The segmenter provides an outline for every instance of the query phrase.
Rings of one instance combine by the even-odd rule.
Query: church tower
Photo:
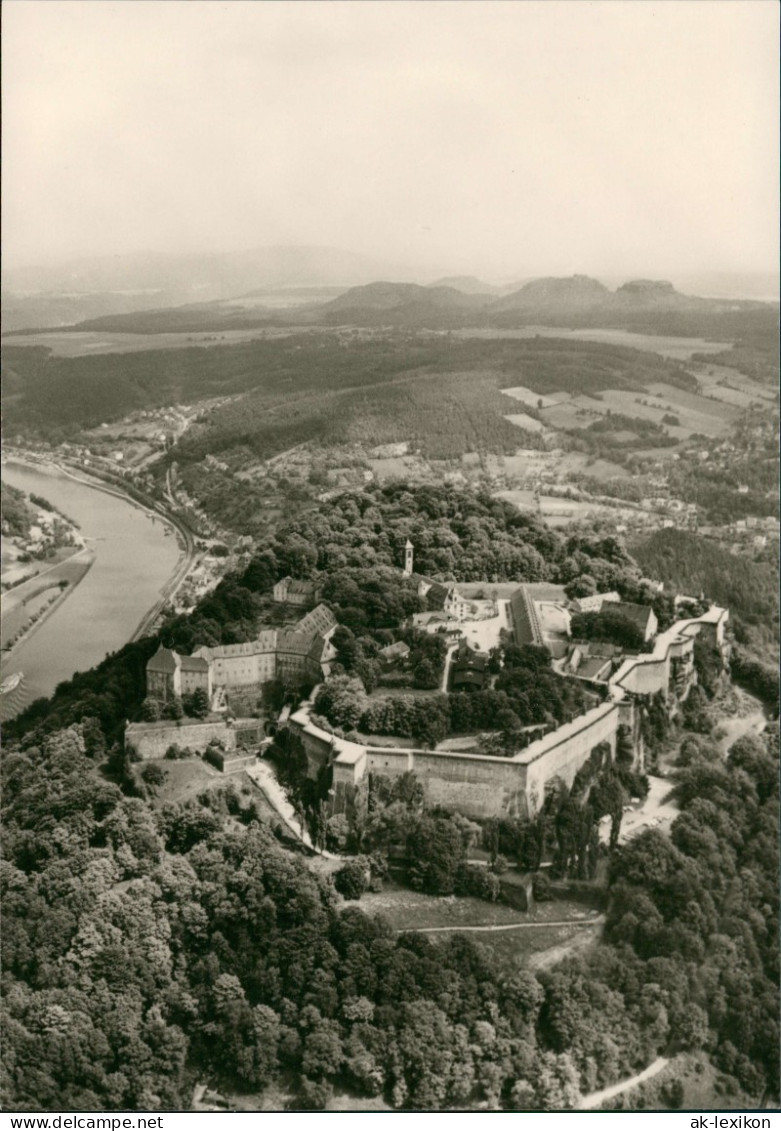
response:
[[[405,547],[405,563],[403,573],[403,577],[412,577],[413,565],[414,549],[413,545],[409,539],[407,539]]]

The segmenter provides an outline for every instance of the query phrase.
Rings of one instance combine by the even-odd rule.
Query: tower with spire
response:
[[[403,577],[411,577],[413,572],[414,546],[408,538],[405,545],[405,563],[403,573]]]

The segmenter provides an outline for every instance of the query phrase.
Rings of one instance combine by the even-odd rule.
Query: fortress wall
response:
[[[507,759],[492,759],[475,756],[415,751],[411,768],[423,784],[429,804],[460,812],[469,817],[486,818],[496,816],[524,816],[527,812],[526,789],[526,767]]]
[[[669,655],[662,658],[654,658],[646,657],[626,661],[613,678],[611,682],[636,695],[650,695],[661,691],[666,692],[669,684],[670,674]]]
[[[367,758],[366,767],[369,771],[390,776],[398,776],[415,768],[416,754],[407,749],[393,748],[379,748],[366,747],[366,754]]]
[[[539,745],[548,744],[548,748],[528,762],[526,789],[531,815],[538,810],[544,798],[547,784],[555,777],[564,781],[567,786],[571,786],[577,772],[585,763],[594,748],[604,741],[611,747],[611,756],[615,757],[617,732],[622,720],[621,710],[617,705],[608,704],[588,713],[575,721],[584,723],[559,742],[550,742],[563,728],[540,741]],[[531,745],[523,754],[527,756],[532,749]]]
[[[332,740],[333,736],[313,727],[300,728],[296,727],[296,731],[302,742],[307,761],[307,773],[310,778],[314,779],[322,768],[332,759]]]
[[[129,724],[125,730],[125,746],[133,748],[142,760],[163,759],[169,746],[175,745],[198,752],[203,752],[211,741],[216,739],[223,742],[227,752],[233,751],[236,746],[235,731],[221,720],[214,722],[196,722],[182,721],[181,726],[174,723],[145,723]]]

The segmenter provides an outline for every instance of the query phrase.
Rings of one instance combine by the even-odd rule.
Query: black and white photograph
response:
[[[259,1119],[447,1114],[464,1124],[513,1113],[533,1131],[569,1115],[596,1127],[595,1114],[664,1126],[781,1129],[779,1003],[779,4],[774,0],[4,0],[2,8],[2,755],[0,1131],[257,1131]]]

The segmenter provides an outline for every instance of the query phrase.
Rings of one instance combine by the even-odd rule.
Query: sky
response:
[[[139,251],[202,252],[287,244],[341,247],[392,263],[475,274],[494,280],[538,274],[651,275],[698,271],[776,272],[779,246],[778,5],[772,0],[286,0],[5,0],[3,7],[3,241],[5,267]]]

